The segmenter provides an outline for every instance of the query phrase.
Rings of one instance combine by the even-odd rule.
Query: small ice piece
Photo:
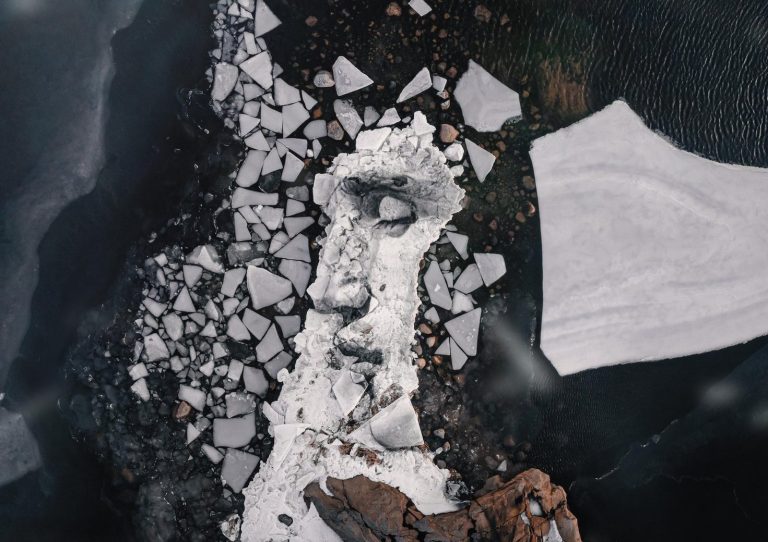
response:
[[[283,351],[267,362],[264,366],[265,371],[274,379],[277,379],[277,376],[280,371],[288,366],[293,361],[291,355]]]
[[[285,277],[289,279],[299,296],[303,296],[306,291],[310,279],[312,268],[310,264],[304,262],[293,260],[282,260],[278,267],[278,271]]]
[[[270,322],[269,320],[253,310],[246,308],[243,314],[242,319],[243,323],[246,327],[257,340],[261,340],[269,328]]]
[[[249,76],[261,87],[265,89],[271,88],[273,84],[272,71],[272,62],[269,52],[263,51],[241,63],[238,67],[242,70]]]
[[[208,458],[212,463],[217,464],[221,462],[223,458],[223,456],[217,449],[212,446],[208,444],[202,444],[201,449]]]
[[[303,133],[306,138],[312,140],[327,136],[327,125],[325,120],[320,119],[309,122],[304,128]]]
[[[235,449],[228,449],[224,457],[221,473],[221,479],[231,488],[234,493],[240,493],[258,465],[260,460],[258,456]]]
[[[307,143],[306,139],[300,138],[282,138],[277,140],[278,146],[283,148],[289,150],[299,157],[304,158],[307,152]]]
[[[191,423],[188,423],[186,429],[186,444],[188,445],[198,438],[202,432]]]
[[[318,101],[306,92],[306,91],[302,90],[301,92],[302,102],[307,110],[311,110],[317,105]]]
[[[180,317],[175,313],[168,313],[161,318],[166,331],[171,340],[176,341],[180,340],[183,335],[183,323]]]
[[[264,95],[265,91],[259,85],[251,83],[243,84],[244,94],[244,98],[247,100],[254,100]]]
[[[450,356],[451,352],[450,347],[450,338],[446,338],[434,352],[437,355]]]
[[[371,106],[365,106],[364,113],[363,117],[365,126],[368,127],[374,124],[378,119],[379,121],[380,116],[376,109]]]
[[[220,359],[228,356],[229,354],[228,350],[224,343],[218,342],[213,344],[212,351],[215,359]]]
[[[453,370],[457,371],[462,369],[468,359],[467,354],[458,346],[456,341],[451,338],[450,341],[450,349],[451,365]]]
[[[235,233],[235,238],[237,242],[249,241],[252,239],[251,232],[250,228],[246,220],[240,212],[235,212],[233,218],[234,227]]]
[[[506,270],[505,261],[503,255],[490,253],[474,253],[474,258],[485,286],[490,286],[506,274]]]
[[[260,123],[259,119],[249,115],[245,114],[239,114],[239,133],[241,137],[246,137],[258,127]]]
[[[477,264],[472,263],[468,265],[456,281],[454,285],[455,289],[462,293],[469,294],[483,285],[483,280],[481,273]]]
[[[233,339],[237,341],[246,341],[250,339],[250,333],[240,318],[236,315],[232,315],[228,320],[226,334]]]
[[[255,415],[252,413],[243,417],[230,419],[224,418],[216,418],[213,422],[213,442],[215,447],[224,447],[237,448],[248,445],[251,440],[256,434],[255,419]]]
[[[444,77],[437,75],[432,75],[432,87],[436,92],[440,93],[444,90],[448,80]]]
[[[301,95],[299,90],[285,82],[281,77],[274,80],[273,96],[276,105],[281,106],[292,104],[301,100]]]
[[[420,16],[424,16],[429,13],[432,9],[430,5],[424,0],[409,0],[408,5],[410,7]]]
[[[234,297],[235,293],[245,277],[246,269],[242,268],[235,268],[225,272],[221,289],[222,294],[228,297]]]
[[[303,261],[306,262],[311,262],[308,239],[304,234],[298,234],[288,242],[285,246],[275,253],[275,257],[286,259]]]
[[[432,262],[429,266],[424,276],[424,284],[427,291],[433,304],[439,307],[450,310],[452,306],[452,301],[449,290],[444,277],[437,262]]]
[[[194,287],[200,279],[202,275],[203,270],[201,267],[194,265],[186,265],[186,263],[183,267],[183,277],[186,285],[190,288]]]
[[[293,133],[306,121],[311,117],[303,104],[299,102],[286,106],[282,108],[282,123],[283,121],[282,133],[285,138]]]
[[[285,190],[285,195],[290,199],[294,199],[300,201],[305,202],[310,200],[309,189],[307,186],[296,186],[294,187],[290,187]]]
[[[142,303],[146,308],[154,317],[159,318],[165,310],[167,308],[167,304],[160,303],[150,298],[145,298]]]
[[[270,144],[266,138],[261,130],[258,130],[244,140],[247,147],[254,150],[267,152],[271,150]],[[241,167],[242,170],[242,164]]]
[[[214,273],[221,274],[225,272],[216,249],[213,245],[202,245],[195,248],[191,253],[186,256],[186,262],[192,264],[198,265],[205,269]]]
[[[474,304],[472,299],[470,296],[459,291],[455,291],[453,294],[453,304],[451,310],[451,314],[458,314],[470,311],[474,308]]]
[[[268,106],[265,103],[261,108],[260,116],[262,129],[263,128],[275,133],[281,133],[283,129],[283,117],[281,112]]]
[[[468,236],[466,235],[448,231],[446,232],[446,236],[462,259],[468,259],[468,253],[467,249],[468,245]]]
[[[367,383],[364,376],[353,372],[348,369],[343,369],[339,377],[332,387],[333,392],[338,402],[340,408],[344,416],[349,415],[355,408],[367,389]]]
[[[278,312],[285,315],[289,313],[293,308],[295,304],[296,298],[292,296],[283,300],[275,305]]]
[[[244,365],[241,361],[237,360],[231,360],[227,368],[226,377],[230,380],[234,382],[239,382],[243,369]]]
[[[492,168],[496,158],[493,154],[487,151],[470,140],[465,138],[465,142],[468,154],[474,170],[480,182],[483,182]]]
[[[284,218],[283,225],[289,237],[293,237],[307,228],[315,224],[315,220],[311,217],[305,216]]]
[[[257,402],[254,396],[250,393],[238,392],[232,392],[225,395],[226,411],[227,418],[231,418],[240,416],[254,412],[257,406]]]
[[[253,100],[252,101],[248,101],[243,105],[242,112],[244,114],[256,118],[260,125],[261,122],[259,116],[261,108],[261,102]]]
[[[209,321],[203,328],[200,332],[199,335],[210,338],[216,338],[218,335],[216,328],[213,322]]]
[[[136,394],[144,403],[150,400],[150,394],[147,383],[145,378],[140,378],[133,383],[130,388],[132,392]]]
[[[246,390],[255,394],[261,397],[265,397],[269,387],[269,383],[262,369],[254,367],[245,367],[243,374],[243,381]]]
[[[128,371],[129,375],[134,381],[143,378],[147,377],[149,374],[146,367],[145,363],[137,363],[129,368]]]
[[[474,356],[477,354],[477,345],[479,333],[481,311],[480,307],[457,317],[445,323],[445,328],[456,343],[467,355]]]
[[[393,107],[386,110],[378,122],[377,126],[380,127],[391,126],[400,122],[401,119],[396,109]]]
[[[262,51],[256,42],[255,37],[252,32],[243,32],[243,40],[246,48],[246,52],[250,55],[254,55]]]
[[[204,312],[206,316],[212,320],[217,321],[221,320],[221,312],[213,299],[209,299],[204,307]]]
[[[286,217],[291,217],[299,214],[305,211],[307,207],[303,203],[293,200],[289,199],[286,203],[285,214]]]
[[[335,84],[332,74],[326,70],[319,70],[315,75],[313,79],[313,83],[315,87],[322,88],[329,88],[334,86]]]
[[[239,17],[240,15],[240,9],[237,4],[233,3],[233,5],[232,3],[227,11],[228,16],[229,15]]]
[[[440,319],[439,315],[437,311],[434,307],[431,307],[424,313],[424,317],[434,324],[439,323]]]
[[[231,93],[237,83],[239,71],[237,67],[229,63],[221,62],[216,64],[214,72],[214,79],[212,93],[212,98],[217,101],[224,101]]]
[[[374,438],[387,449],[396,449],[407,448],[420,445],[423,441],[417,414],[412,405],[408,396],[403,395],[374,416],[370,421],[370,430]]]
[[[270,151],[265,159],[263,168],[262,169],[262,176],[267,175],[276,171],[280,170],[282,167],[282,162],[279,156],[278,149],[275,147]]]
[[[233,208],[248,206],[268,205],[270,206],[277,205],[279,200],[279,195],[276,193],[266,193],[249,190],[242,188],[238,188],[234,190],[232,197],[231,204]],[[223,273],[223,269],[219,272]]]
[[[338,99],[333,102],[333,106],[335,114],[340,123],[349,136],[354,140],[363,125],[363,122],[351,101]]]
[[[262,150],[250,150],[247,154],[240,167],[235,182],[239,186],[248,188],[257,182],[261,173],[267,153]]]
[[[204,410],[206,402],[206,393],[202,390],[181,384],[179,389],[178,396],[179,399],[185,401],[198,411],[201,412]]]
[[[505,121],[511,118],[516,118],[522,116],[522,111],[518,94],[503,84],[473,60],[469,60],[469,66],[456,85],[454,95],[462,110],[465,123],[481,132],[491,132],[500,130]]]
[[[173,305],[173,309],[178,312],[184,312],[189,313],[196,312],[196,308],[193,302],[190,294],[188,288],[184,286],[176,298]]]
[[[148,361],[152,362],[164,359],[168,359],[170,357],[170,353],[166,344],[160,336],[156,333],[144,337],[144,351],[147,357]]]
[[[254,11],[254,36],[257,38],[264,35],[274,29],[281,24],[281,20],[276,16],[263,0],[256,0],[256,3]]]
[[[283,349],[283,345],[274,323],[272,324],[267,332],[257,346],[255,350],[257,362],[266,363]]]
[[[297,157],[292,152],[287,152],[281,176],[281,181],[293,183],[295,182],[304,167],[304,162]]]
[[[288,316],[276,316],[275,321],[280,328],[282,336],[287,339],[288,338],[296,335],[300,331],[301,323],[301,318],[297,315],[292,315]]]
[[[432,87],[432,78],[428,68],[424,66],[416,75],[403,89],[397,99],[397,103],[401,103],[418,95]]]
[[[332,174],[315,174],[313,188],[313,201],[320,206],[326,205],[329,201],[339,182],[339,179]]]
[[[339,56],[334,63],[333,68],[333,76],[338,96],[343,96],[366,87],[372,84],[373,80],[371,79],[356,67],[344,56]]]
[[[446,148],[443,152],[447,159],[454,162],[458,162],[462,160],[464,156],[464,149],[460,143],[454,142]]]
[[[319,140],[316,139],[312,141],[312,151],[315,158],[319,157],[322,149],[322,145],[320,144]]]
[[[371,130],[360,131],[356,139],[356,150],[358,151],[367,150],[375,152],[379,150],[392,132],[391,128],[384,127]]]
[[[281,231],[276,233],[274,237],[270,243],[268,250],[270,254],[273,254],[285,246],[289,240],[287,233]]]
[[[213,360],[212,359],[200,366],[200,372],[204,375],[210,377],[213,373],[215,365],[214,364]]]
[[[291,295],[292,291],[292,283],[288,280],[272,273],[262,268],[253,266],[248,266],[247,273],[247,286],[251,297],[253,308],[256,310],[272,305]]]
[[[431,134],[435,132],[436,128],[430,124],[425,115],[421,111],[417,111],[414,115],[414,117],[411,123],[411,128],[413,129],[416,136],[421,136]],[[429,141],[431,145],[431,137]]]

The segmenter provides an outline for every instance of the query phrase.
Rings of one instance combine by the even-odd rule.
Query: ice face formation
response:
[[[536,140],[531,151],[540,203],[543,262],[543,303],[541,348],[561,375],[624,362],[658,360],[713,350],[740,343],[768,332],[768,281],[764,272],[768,265],[768,170],[717,163],[682,151],[646,127],[626,103],[618,101],[581,122]]]
[[[348,478],[359,474],[400,488],[426,514],[455,508],[444,492],[448,472],[438,468],[426,453],[414,447],[422,442],[418,421],[409,396],[419,385],[411,351],[418,304],[417,286],[419,261],[454,213],[459,210],[463,191],[455,185],[444,156],[432,143],[433,128],[417,113],[413,125],[363,139],[377,142],[353,153],[336,156],[328,175],[317,175],[313,195],[329,219],[314,283],[307,289],[317,308],[307,315],[305,328],[296,338],[297,361],[293,372],[279,374],[283,387],[278,400],[264,408],[276,440],[271,456],[244,492],[246,498],[243,531],[243,541],[274,539],[309,540],[338,539],[304,502],[301,492],[309,483],[331,477]],[[368,461],[357,450],[376,450],[376,461]],[[294,520],[290,527],[279,521],[279,514],[287,514]],[[341,453],[343,445],[353,445],[352,453]]]

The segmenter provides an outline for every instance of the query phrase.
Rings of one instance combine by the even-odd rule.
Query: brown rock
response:
[[[423,323],[419,325],[418,330],[424,335],[431,335],[432,333],[432,329],[428,324],[424,323]]]
[[[192,408],[190,404],[185,401],[181,401],[173,408],[173,415],[174,419],[178,421],[182,421],[189,417],[192,412]]]
[[[310,15],[305,20],[305,24],[309,27],[314,27],[317,23],[318,21],[317,17]]]
[[[344,131],[340,124],[337,120],[332,120],[327,123],[327,130],[328,136],[337,141],[343,140],[344,135]]]
[[[459,134],[458,130],[450,124],[441,124],[440,131],[440,139],[442,142],[447,144],[452,143],[455,141]]]
[[[403,493],[393,487],[358,476],[348,480],[328,479],[327,486],[332,495],[327,495],[316,482],[311,484],[303,491],[312,502],[325,522],[346,542],[358,541],[367,542],[395,539],[405,542],[414,542],[418,540],[438,540],[448,542],[462,542],[468,540],[473,532],[473,539],[518,542],[542,542],[550,530],[550,520],[553,519],[564,542],[581,542],[577,520],[567,507],[566,496],[562,488],[551,483],[549,477],[541,471],[530,468],[506,483],[498,476],[489,479],[477,497],[467,507],[454,512],[424,516]],[[534,515],[529,504],[533,500],[538,501],[544,515]]]
[[[486,6],[480,4],[476,6],[474,11],[474,15],[477,20],[485,23],[489,23],[491,21],[492,13]]]
[[[399,16],[402,14],[402,10],[400,6],[395,2],[390,2],[387,7],[386,10],[386,14],[389,16]]]

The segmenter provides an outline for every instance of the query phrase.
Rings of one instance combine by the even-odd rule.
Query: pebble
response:
[[[343,140],[344,135],[344,131],[340,124],[337,120],[332,120],[327,123],[327,130],[328,136],[337,141]]]
[[[474,11],[474,15],[477,20],[485,23],[489,23],[492,17],[492,13],[484,4],[480,4],[476,6]]]
[[[402,9],[398,3],[394,2],[390,2],[387,7],[386,10],[386,14],[389,16],[401,16],[402,12]]]
[[[440,131],[440,140],[444,143],[448,144],[454,142],[459,135],[458,129],[449,124],[441,124]]]

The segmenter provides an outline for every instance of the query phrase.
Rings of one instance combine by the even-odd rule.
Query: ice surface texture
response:
[[[543,261],[543,303],[541,348],[561,375],[613,364],[678,357],[734,345],[765,334],[768,329],[768,185],[768,170],[717,163],[679,149],[648,128],[625,102],[618,101],[581,122],[536,140],[531,151],[540,205]]]

